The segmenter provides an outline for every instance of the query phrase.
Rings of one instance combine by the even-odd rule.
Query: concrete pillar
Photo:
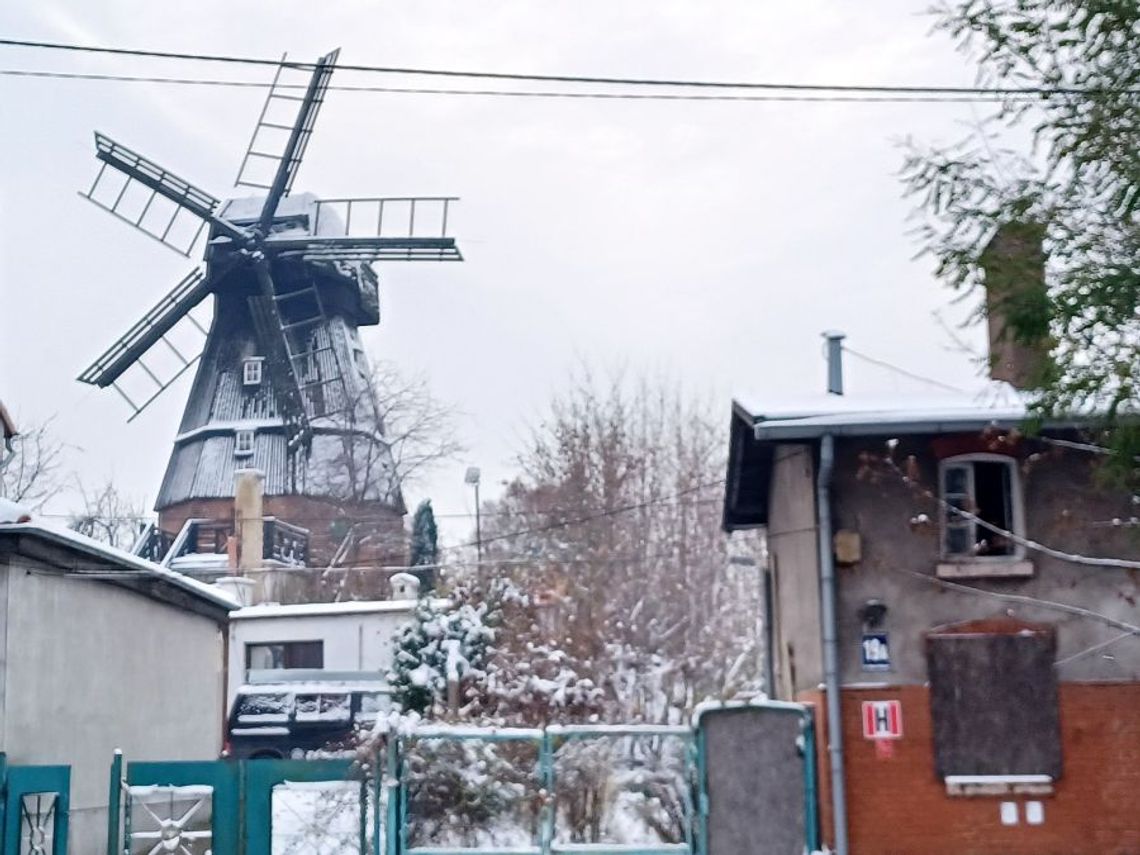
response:
[[[390,579],[391,593],[392,600],[415,600],[419,598],[420,581],[417,577],[409,573],[405,573],[401,572],[393,575]]]
[[[264,552],[263,473],[256,469],[241,469],[235,472],[235,488],[234,511],[235,530],[239,543],[239,553],[238,566],[239,575],[262,567]]]

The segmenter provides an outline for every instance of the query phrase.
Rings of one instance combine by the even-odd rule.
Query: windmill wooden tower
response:
[[[180,556],[222,552],[235,529],[235,472],[253,468],[264,474],[265,559],[324,565],[354,539],[385,543],[384,533],[402,532],[403,503],[383,432],[357,327],[379,323],[377,280],[370,263],[389,260],[463,260],[454,239],[446,234],[451,197],[382,197],[320,200],[309,194],[289,195],[339,54],[336,50],[313,64],[290,64],[283,57],[238,172],[237,186],[250,188],[259,195],[224,202],[106,136],[95,133],[99,173],[84,197],[188,258],[206,234],[205,267],[193,270],[78,377],[83,382],[116,389],[133,409],[132,419],[195,363],[197,371],[157,502],[159,523],[137,550],[175,567]],[[214,317],[208,328],[191,312],[213,295]],[[397,546],[388,538],[388,554],[403,556],[402,536]]]

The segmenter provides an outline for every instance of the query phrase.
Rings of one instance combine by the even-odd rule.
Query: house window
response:
[[[238,457],[249,456],[253,454],[254,448],[254,437],[255,431],[248,429],[236,430],[235,439],[234,455]]]
[[[246,644],[245,648],[246,670],[310,669],[323,669],[323,641],[316,641],[296,641],[253,643]]]
[[[1005,532],[1023,538],[1021,500],[1015,460],[1007,456],[988,454],[972,454],[942,460],[940,471],[940,488],[944,506],[942,533],[942,555],[953,560],[994,558],[1007,559],[1020,556],[1023,551],[1020,545]],[[976,516],[978,520],[959,514],[957,509]]]
[[[243,384],[247,386],[253,386],[260,385],[262,381],[263,358],[258,357],[243,360]]]
[[[935,630],[927,635],[927,659],[936,771],[943,779],[994,780],[1037,776],[1055,781],[1062,772],[1055,635],[1053,628],[1002,617],[969,622]]]

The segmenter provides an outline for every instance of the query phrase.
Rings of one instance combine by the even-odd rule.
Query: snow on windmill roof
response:
[[[279,220],[302,217],[308,217],[309,229],[304,233],[313,234],[311,230],[314,222],[318,229],[316,234],[326,236],[343,236],[345,232],[345,224],[333,204],[322,204],[320,199],[313,193],[296,193],[282,198],[278,203],[274,216],[274,220]],[[251,223],[259,219],[266,200],[266,196],[252,195],[228,200],[223,203],[218,216],[235,223],[242,224]]]

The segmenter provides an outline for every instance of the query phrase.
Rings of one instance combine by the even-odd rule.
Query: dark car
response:
[[[323,749],[332,750],[348,747],[357,728],[369,728],[392,707],[390,693],[384,685],[349,685],[330,682],[303,684],[247,685],[239,689],[227,722],[227,737],[224,755],[238,759],[287,758],[303,757],[307,752]]]

